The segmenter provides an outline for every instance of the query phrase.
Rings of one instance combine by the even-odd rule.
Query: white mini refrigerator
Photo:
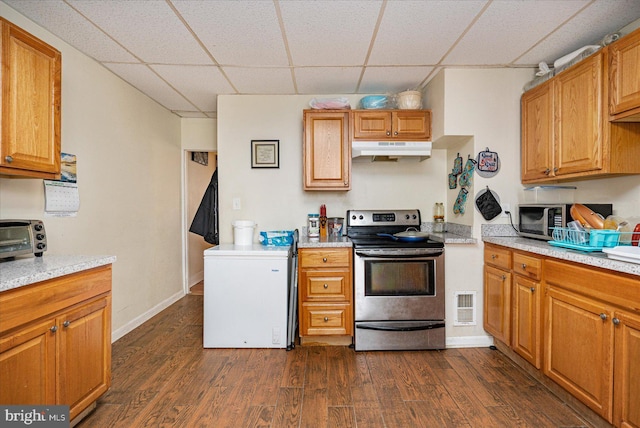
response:
[[[231,244],[224,244],[204,250],[204,290],[203,347],[208,348],[287,348],[287,340],[289,271],[291,256],[290,247],[276,247],[259,245],[247,246],[235,246]]]

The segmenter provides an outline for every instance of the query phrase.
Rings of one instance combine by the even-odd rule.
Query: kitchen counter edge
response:
[[[484,237],[482,242],[494,244],[510,248],[559,259],[580,263],[587,265],[610,270],[622,273],[640,276],[640,264],[631,263],[609,259],[605,253],[599,252],[587,253],[574,250],[550,246],[546,241],[542,241],[519,237]]]
[[[98,267],[114,263],[116,260],[116,256],[100,255],[45,255],[42,257],[36,257],[20,258],[13,260],[0,262],[0,292],[6,291],[39,282]]]
[[[347,247],[352,247],[353,245],[351,240],[345,236],[337,238],[333,237],[325,238],[312,238],[305,236],[300,236],[298,244],[298,248],[316,248]],[[447,244],[477,244],[477,239],[452,233],[438,233],[432,232],[429,236],[430,239]]]

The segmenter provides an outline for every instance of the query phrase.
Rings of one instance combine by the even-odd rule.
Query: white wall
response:
[[[221,242],[233,242],[231,222],[242,219],[256,221],[258,230],[275,230],[301,228],[306,224],[307,213],[317,213],[321,204],[326,204],[328,217],[344,217],[347,209],[404,208],[420,208],[428,221],[432,213],[433,204],[444,199],[444,150],[435,150],[431,158],[422,162],[412,161],[397,163],[354,163],[352,167],[352,190],[347,192],[307,192],[303,191],[302,164],[302,153],[303,111],[313,96],[230,96],[220,95],[218,99],[218,141],[220,193],[220,214]],[[280,169],[252,169],[250,161],[250,143],[251,139],[271,139],[280,140]],[[232,198],[241,198],[241,210],[232,210]],[[350,98],[351,105],[356,106],[361,96]]]
[[[0,3],[0,13],[4,17],[62,51],[62,151],[76,155],[80,206],[77,218],[43,218],[44,199],[42,179],[0,178],[0,218],[35,218],[44,220],[49,243],[45,258],[50,254],[97,254],[114,255],[118,258],[113,267],[113,309],[112,326],[116,337],[126,333],[135,319],[144,314],[166,305],[182,295],[181,230],[181,120],[89,58],[14,11],[4,3]]]

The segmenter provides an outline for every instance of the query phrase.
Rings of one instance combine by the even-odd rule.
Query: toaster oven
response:
[[[47,243],[45,230],[43,222],[39,220],[0,220],[0,259],[10,258],[21,255],[30,254],[40,257],[47,248]]]

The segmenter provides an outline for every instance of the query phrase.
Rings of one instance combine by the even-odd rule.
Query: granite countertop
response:
[[[330,236],[325,238],[312,238],[305,235],[301,234],[298,241],[298,248],[310,248],[333,247],[352,247],[353,245],[349,238],[345,236],[337,237]]]
[[[545,241],[519,237],[509,236],[485,236],[482,241],[499,245],[514,249],[520,250],[555,258],[575,262],[628,274],[636,275],[640,276],[640,264],[631,263],[609,259],[605,253],[601,252],[586,252],[551,246]]]
[[[0,262],[0,292],[62,276],[105,265],[115,262],[116,256],[96,255],[48,255],[46,254],[41,257],[29,257],[19,258],[12,260]]]

